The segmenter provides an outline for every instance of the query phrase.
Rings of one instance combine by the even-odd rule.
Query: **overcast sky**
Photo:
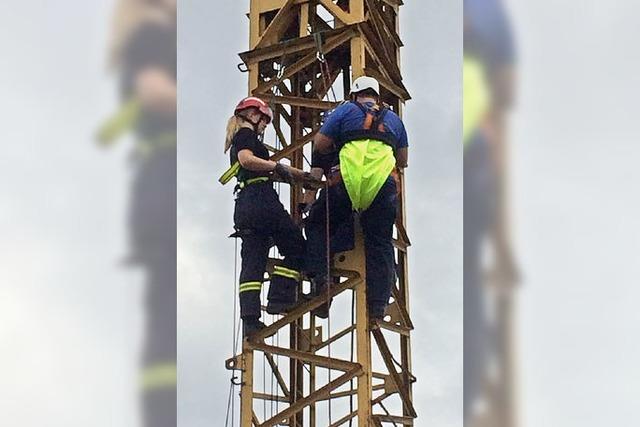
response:
[[[180,3],[179,25],[179,233],[179,418],[182,425],[191,427],[210,426],[225,411],[229,379],[222,362],[231,354],[234,244],[226,237],[232,229],[233,196],[231,186],[221,187],[216,179],[228,166],[228,158],[221,150],[226,121],[238,99],[246,95],[247,75],[237,72],[237,53],[248,49],[248,2],[216,2],[196,0]],[[462,276],[461,127],[461,2],[428,0],[408,2],[401,10],[401,36],[405,44],[402,54],[404,80],[413,98],[406,106],[405,117],[410,143],[410,167],[407,174],[408,230],[412,243],[409,262],[413,321],[418,327],[412,334],[414,373],[420,380],[415,386],[414,399],[422,425],[461,426],[462,366]]]
[[[636,21],[640,8],[637,2],[626,1],[604,2],[593,0],[581,1],[527,2],[510,0],[509,4],[520,46],[520,97],[513,117],[512,136],[512,173],[513,213],[517,251],[524,277],[519,296],[518,332],[521,398],[519,405],[525,427],[550,426],[568,427],[628,424],[636,415],[640,385],[638,330],[640,315],[638,310],[640,266],[640,206],[638,199],[640,137],[635,117],[640,73],[640,58],[628,42],[639,39],[640,31]]]
[[[63,4],[35,1],[1,2],[0,7],[0,47],[3,57],[0,73],[0,112],[2,116],[0,170],[0,336],[3,346],[0,356],[0,375],[3,385],[0,395],[0,407],[5,425],[36,426],[94,426],[137,425],[137,376],[141,326],[141,282],[135,272],[120,267],[120,261],[126,253],[125,217],[129,174],[127,155],[130,145],[124,142],[111,151],[100,150],[94,142],[96,126],[117,107],[115,82],[106,71],[106,49],[112,2],[73,0]]]

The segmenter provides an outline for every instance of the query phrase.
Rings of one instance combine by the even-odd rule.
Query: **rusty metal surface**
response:
[[[298,412],[316,401],[323,396],[327,396],[330,391],[339,387],[362,373],[362,367],[358,367],[347,372],[313,393],[306,397],[297,401],[288,408],[258,426],[261,427],[271,427],[275,425],[280,421]]]
[[[242,371],[241,406],[241,427],[287,425],[293,427],[338,426],[357,418],[358,427],[368,427],[390,422],[411,427],[416,414],[411,400],[414,378],[411,373],[410,333],[413,328],[409,313],[407,251],[410,244],[405,227],[404,178],[400,175],[400,212],[396,224],[397,236],[395,240],[399,270],[399,284],[393,288],[394,301],[387,312],[391,320],[378,325],[399,338],[400,344],[390,348],[380,330],[373,328],[373,342],[367,316],[364,251],[361,239],[356,245],[356,250],[336,255],[331,273],[343,281],[329,289],[330,298],[346,292],[355,294],[355,323],[334,331],[317,327],[311,311],[327,301],[324,295],[303,302],[243,343],[243,353],[227,360],[227,369]],[[411,98],[403,82],[399,64],[399,50],[402,44],[398,31],[398,13],[402,0],[251,0],[250,21],[250,50],[239,54],[248,69],[249,93],[270,103],[275,113],[273,123],[278,145],[268,141],[273,160],[288,160],[293,167],[304,168],[303,150],[311,143],[320,126],[320,112],[335,108],[338,100],[329,98],[331,85],[342,80],[346,94],[351,79],[366,74],[380,80],[382,99],[401,116],[403,103]],[[328,424],[317,420],[315,406],[318,402],[357,397],[357,409],[348,413],[338,413]],[[253,361],[259,353],[263,353],[266,368],[275,379],[280,392],[271,394],[255,389],[256,368]],[[317,354],[334,346],[349,348],[345,337],[355,337],[355,361],[349,361]],[[382,405],[388,398],[400,395],[403,403],[403,415],[372,415],[372,405]],[[261,423],[253,407],[253,401],[274,401],[287,406]],[[292,187],[290,193],[291,213],[295,220],[301,220],[296,204],[301,200],[301,189]],[[264,343],[265,338],[280,331],[288,334],[290,338],[274,346]],[[315,371],[328,369],[341,372],[339,377],[322,382]],[[382,354],[385,366],[372,367],[372,346]],[[328,75],[320,74],[318,46],[322,51]],[[274,356],[287,359],[286,365],[276,363]],[[341,386],[353,381],[346,390]],[[313,33],[323,33],[319,40]]]

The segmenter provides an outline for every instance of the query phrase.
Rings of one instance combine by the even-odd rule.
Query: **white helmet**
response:
[[[353,83],[351,89],[350,94],[354,94],[363,91],[367,89],[373,89],[379,97],[380,92],[379,85],[378,81],[374,78],[366,76],[361,76],[356,79]]]

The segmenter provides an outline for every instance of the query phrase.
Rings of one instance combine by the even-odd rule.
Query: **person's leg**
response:
[[[326,219],[326,190],[321,190],[318,198],[311,207],[310,211],[305,223],[305,233],[307,241],[305,256],[305,270],[309,278],[322,277],[326,276],[327,272],[326,267]]]
[[[305,224],[305,232],[307,239],[307,248],[305,260],[305,268],[308,276],[314,278],[327,278],[327,219],[329,224],[329,231],[330,257],[336,252],[347,251],[353,249],[353,214],[350,200],[343,184],[339,184],[329,189],[329,208],[327,213],[327,198],[326,191],[322,190],[319,197],[313,205]]]
[[[483,392],[484,379],[486,379],[490,336],[486,310],[481,264],[483,242],[487,235],[492,222],[494,199],[494,182],[490,163],[488,141],[479,131],[466,150],[464,157],[464,201],[463,224],[464,245],[463,254],[463,292],[464,306],[463,321],[464,331],[463,335],[464,353],[464,396],[463,409],[465,422],[472,420],[474,406]]]
[[[392,240],[394,224],[398,205],[395,181],[390,177],[380,190],[370,207],[361,214],[361,222],[363,230],[366,256],[366,274],[368,306],[371,318],[382,319],[396,278],[396,267],[394,250]]]
[[[319,198],[314,204],[309,214],[305,228],[305,232],[307,237],[307,248],[305,258],[305,268],[308,276],[311,281],[311,295],[316,296],[326,293],[328,287],[326,286],[328,273],[327,266],[327,237],[326,228],[327,224],[326,201],[326,193],[324,189],[320,194]],[[329,304],[326,304],[314,310],[313,314],[324,319],[328,316]]]
[[[280,254],[284,259],[275,266],[271,277],[268,298],[267,312],[271,314],[284,314],[296,304],[298,290],[301,278],[305,252],[305,242],[300,227],[294,223],[284,207],[274,212],[272,236]]]
[[[261,315],[261,309],[260,294],[265,271],[269,247],[269,238],[263,235],[250,232],[242,237],[241,255],[242,261],[239,284],[240,314],[244,322],[253,323],[257,322]]]
[[[142,363],[140,375],[142,412],[141,412],[142,424],[149,427],[165,427],[175,425],[176,419],[176,258],[176,215],[175,211],[176,193],[175,147],[153,151],[150,156],[140,163],[132,188],[129,220],[131,243],[131,260],[143,268],[146,277],[145,292],[145,316],[144,345],[142,351]]]
[[[148,259],[145,265],[147,273],[146,305],[148,309],[146,319],[146,331],[144,339],[143,364],[143,370],[141,376],[143,399],[143,416],[146,426],[166,426],[175,425],[176,413],[175,405],[176,389],[176,308],[175,287],[176,281],[175,244],[172,250],[168,250],[166,254],[153,261]]]
[[[350,200],[343,183],[329,189],[329,204],[327,213],[327,198],[326,191],[322,191],[319,198],[313,206],[307,221],[305,230],[307,237],[306,270],[312,282],[312,293],[316,296],[326,293],[328,289],[327,283],[332,283],[328,276],[328,264],[327,255],[331,258],[334,253],[353,249],[353,214]],[[323,318],[327,318],[330,302],[314,310],[314,315]],[[327,254],[327,242],[330,247],[330,253]],[[329,233],[327,236],[327,221],[329,229]]]

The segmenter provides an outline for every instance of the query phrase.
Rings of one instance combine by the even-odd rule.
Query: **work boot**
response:
[[[266,308],[266,313],[273,315],[286,315],[297,305],[295,301],[286,302],[276,301],[269,301]]]
[[[267,326],[255,317],[249,317],[244,319],[243,320],[243,337],[246,338],[263,329]]]
[[[326,281],[322,279],[316,281],[315,278],[313,282],[314,286],[313,293],[314,297],[323,296],[326,298],[327,290],[327,285]],[[311,311],[311,314],[317,317],[324,319],[328,318],[329,314],[329,311],[332,300],[332,297],[327,304],[325,303]]]
[[[381,322],[384,320],[386,307],[382,306],[376,306],[372,307],[369,307],[369,318],[371,322]]]

